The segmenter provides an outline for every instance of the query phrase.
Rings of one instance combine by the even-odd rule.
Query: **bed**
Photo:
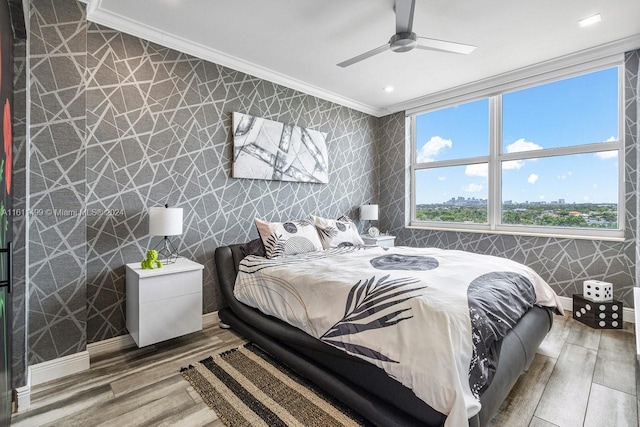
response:
[[[401,383],[407,380],[396,372],[389,373],[380,368],[391,364],[374,360],[378,366],[366,357],[346,351],[328,340],[322,341],[301,329],[303,325],[292,326],[273,315],[269,315],[240,301],[235,297],[239,290],[234,289],[239,271],[243,274],[249,269],[260,270],[273,265],[254,257],[245,258],[241,244],[216,248],[215,261],[219,283],[229,306],[220,310],[219,314],[221,321],[277,358],[361,414],[373,423],[380,426],[400,425],[405,426],[433,426],[454,425],[443,412],[435,409],[416,396],[416,392]],[[553,318],[551,303],[548,308],[535,305],[528,308],[500,340],[491,346],[491,351],[499,352],[499,360],[488,384],[478,394],[479,411],[467,419],[470,426],[485,426],[495,414],[521,373],[525,371],[533,360],[536,350],[551,327]],[[385,262],[397,262],[397,257],[411,257],[414,249],[393,248],[392,253],[384,253],[382,248],[367,248],[366,258],[376,259],[383,270]],[[344,248],[334,251],[341,256],[362,256],[352,248]],[[385,319],[390,323],[410,317],[404,314]],[[418,293],[425,287],[415,286],[412,290]],[[547,295],[547,299],[553,300],[554,295]],[[461,258],[462,253],[456,253],[457,259]],[[406,294],[408,300],[413,294]],[[304,266],[310,261],[306,258]],[[438,251],[433,257],[440,256]],[[346,300],[354,299],[353,295]],[[418,310],[414,309],[413,316]]]

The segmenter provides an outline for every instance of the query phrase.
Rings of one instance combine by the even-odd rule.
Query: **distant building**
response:
[[[469,206],[479,206],[486,205],[488,200],[484,199],[477,199],[474,197],[470,198],[466,198],[462,196],[453,197],[447,201],[443,202],[442,204],[446,205],[462,207]]]

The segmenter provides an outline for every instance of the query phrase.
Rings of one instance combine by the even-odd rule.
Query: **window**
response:
[[[624,156],[621,126],[621,65],[603,69],[551,82],[500,93],[487,97],[411,116],[412,136],[412,225],[440,229],[473,230],[491,232],[612,238],[623,238],[623,174]]]

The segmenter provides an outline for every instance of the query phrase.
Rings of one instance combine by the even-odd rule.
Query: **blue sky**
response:
[[[503,152],[514,152],[599,142],[618,139],[618,68],[610,68],[605,70],[503,95]],[[618,157],[614,152],[503,162],[503,199],[516,202],[533,201],[553,201],[564,198],[567,203],[616,203],[618,192]],[[489,101],[485,99],[417,116],[417,158],[424,162],[488,155],[489,145]],[[487,199],[487,165],[471,165],[418,171],[416,182],[416,203],[440,203],[457,196]]]

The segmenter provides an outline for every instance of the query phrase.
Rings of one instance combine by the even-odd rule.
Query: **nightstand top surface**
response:
[[[156,269],[141,269],[141,262],[126,264],[126,267],[136,273],[141,278],[156,276],[165,274],[169,274],[204,269],[203,265],[181,257],[175,263],[169,264],[163,264],[163,267]]]
[[[373,237],[367,234],[364,234],[360,236],[363,238],[379,240],[386,240],[395,239],[395,236],[389,235],[380,235],[376,237]]]

